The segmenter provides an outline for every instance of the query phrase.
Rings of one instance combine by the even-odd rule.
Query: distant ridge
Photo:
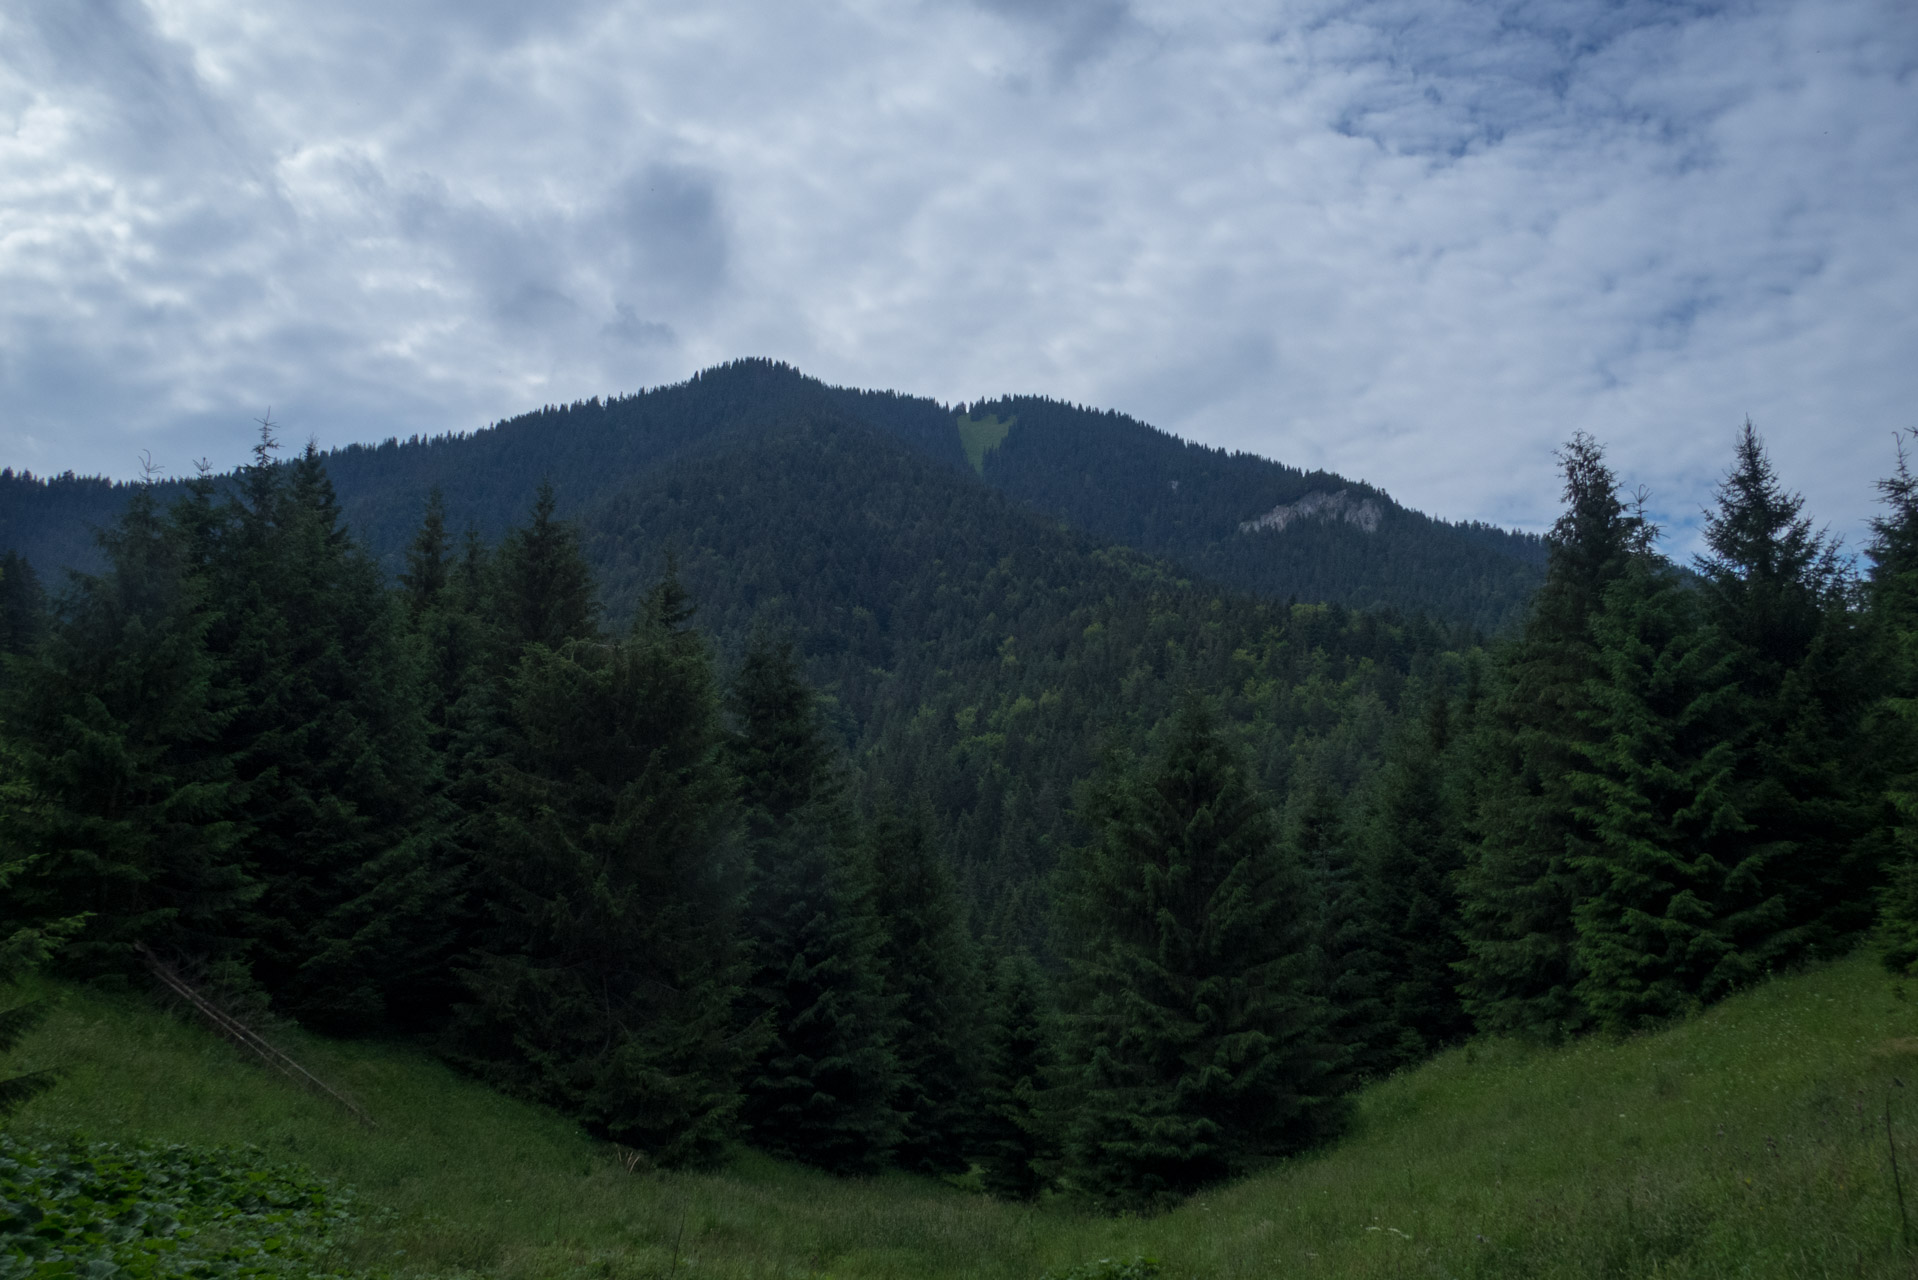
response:
[[[557,483],[564,510],[577,513],[687,457],[742,448],[770,433],[825,419],[857,422],[1034,510],[1100,537],[1164,558],[1199,578],[1264,596],[1425,613],[1440,621],[1492,631],[1509,624],[1525,606],[1543,565],[1539,538],[1474,523],[1454,524],[1408,510],[1365,483],[1188,442],[1123,415],[1036,397],[1009,397],[957,406],[894,392],[831,387],[781,362],[747,358],[702,371],[684,383],[544,408],[475,431],[333,449],[326,461],[348,520],[377,556],[393,569],[429,490],[442,488],[454,526],[469,525],[490,541],[522,515],[542,477]],[[71,474],[50,478],[0,471],[0,547],[18,550],[46,576],[97,564],[89,530],[114,518],[132,486]]]

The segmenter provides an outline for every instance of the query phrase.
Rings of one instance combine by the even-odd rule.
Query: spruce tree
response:
[[[654,590],[629,636],[616,643],[579,640],[528,649],[509,682],[507,747],[497,783],[500,799],[487,824],[479,897],[490,909],[478,956],[465,977],[473,998],[456,1016],[453,1052],[499,1083],[579,1115],[592,1129],[669,1165],[709,1163],[733,1134],[748,1048],[736,1033],[735,1010],[745,969],[739,926],[741,866],[715,679],[704,641],[688,627],[684,597],[670,580]]]
[[[47,610],[45,592],[30,564],[15,552],[10,551],[0,558],[0,655],[22,655],[34,648],[46,632]]]
[[[372,1030],[385,1023],[394,1005],[446,963],[454,888],[433,856],[428,798],[432,767],[415,652],[404,640],[400,612],[384,588],[378,569],[347,533],[321,457],[311,444],[292,463],[276,463],[270,426],[266,424],[212,557],[212,583],[224,609],[209,638],[235,706],[219,743],[239,775],[249,868],[262,890],[250,913],[254,974],[283,1011],[331,1030]]]
[[[0,716],[31,802],[0,808],[0,841],[31,857],[0,909],[0,930],[36,920],[86,914],[86,928],[67,948],[62,963],[83,972],[124,970],[137,963],[131,950],[141,944],[207,961],[231,960],[244,949],[239,912],[256,891],[242,865],[241,793],[217,743],[231,717],[206,640],[215,605],[184,530],[159,510],[151,486],[137,488],[119,520],[99,536],[108,567],[102,576],[82,576],[49,639],[29,657],[15,657]]]
[[[1166,729],[1163,748],[1149,768],[1115,769],[1087,792],[1086,816],[1098,836],[1077,852],[1067,874],[1071,992],[1068,1015],[1076,1105],[1067,1147],[1068,1175],[1077,1191],[1112,1209],[1148,1209],[1324,1137],[1336,1116],[1322,1010],[1314,997],[1303,880],[1283,858],[1273,819],[1201,700],[1189,697]]]
[[[1627,571],[1611,583],[1593,629],[1601,666],[1588,688],[1585,741],[1568,781],[1578,816],[1592,834],[1572,864],[1587,891],[1575,910],[1580,996],[1601,1027],[1629,1032],[1685,1013],[1726,992],[1728,947],[1716,911],[1728,859],[1745,834],[1731,795],[1733,748],[1724,736],[1724,711],[1731,692],[1725,660],[1698,618],[1697,599],[1663,560],[1648,553],[1634,557]]]
[[[1747,422],[1704,532],[1708,551],[1697,559],[1706,614],[1727,654],[1732,689],[1726,731],[1736,753],[1730,794],[1746,830],[1715,907],[1732,950],[1722,968],[1727,981],[1749,980],[1808,955],[1833,953],[1868,923],[1874,869],[1867,837],[1880,774],[1861,733],[1868,697],[1848,578],[1834,542],[1814,530],[1798,496],[1784,491],[1752,426]]]
[[[1044,976],[1030,957],[1022,953],[1002,958],[997,966],[985,1021],[985,1056],[978,1121],[975,1130],[977,1159],[985,1189],[995,1197],[1031,1201],[1054,1182],[1059,1156],[1057,1117],[1048,1106],[1047,1096],[1055,1066],[1052,1026]]]
[[[514,656],[533,643],[555,649],[570,640],[594,635],[599,608],[590,571],[579,548],[577,533],[570,524],[556,519],[557,497],[550,480],[540,485],[529,525],[509,532],[498,549],[495,611],[507,654]]]
[[[1389,1074],[1399,1060],[1400,1032],[1386,997],[1391,985],[1384,949],[1386,941],[1372,889],[1345,827],[1341,804],[1331,780],[1316,768],[1302,777],[1289,797],[1284,837],[1289,856],[1307,878],[1315,989],[1327,1012],[1326,1039],[1333,1049],[1342,1085],[1348,1087]]]
[[[446,963],[434,964],[403,992],[389,992],[388,1010],[403,1026],[435,1023],[464,994],[449,961],[474,946],[479,917],[468,896],[471,873],[481,849],[480,825],[499,797],[491,785],[502,750],[501,674],[498,634],[490,616],[486,553],[470,530],[464,554],[456,559],[446,530],[443,498],[436,488],[429,497],[399,580],[408,636],[422,678],[419,687],[428,765],[420,830],[425,839],[422,854],[442,895],[442,930]]]
[[[446,529],[443,492],[437,486],[429,493],[420,527],[407,553],[407,570],[399,577],[409,616],[415,620],[440,605],[451,578],[450,543]]]
[[[889,1000],[897,1012],[892,1041],[900,1090],[893,1101],[901,1124],[892,1162],[905,1170],[933,1174],[964,1172],[968,1131],[976,1107],[979,980],[952,876],[931,836],[929,815],[921,808],[902,810],[883,798],[865,828],[876,885],[875,907],[885,934],[880,956]]]
[[[876,909],[873,867],[854,828],[813,703],[790,646],[759,636],[748,650],[729,696],[735,724],[730,753],[738,777],[752,863],[750,922],[754,961],[748,1012],[766,1039],[747,1083],[743,1117],[752,1142],[770,1152],[840,1173],[869,1173],[882,1166],[900,1136],[900,1077],[892,1045],[897,1011],[882,961],[887,938]]]
[[[1466,1035],[1471,1027],[1456,990],[1456,968],[1464,955],[1454,880],[1464,864],[1461,820],[1451,778],[1452,742],[1450,703],[1442,688],[1429,695],[1422,720],[1406,727],[1389,753],[1374,788],[1360,864],[1372,919],[1371,950],[1377,955],[1382,981],[1380,995],[1395,1036],[1384,1066],[1395,1067],[1415,1062]]]
[[[1548,570],[1518,639],[1500,655],[1497,683],[1474,746],[1478,841],[1468,846],[1458,880],[1465,953],[1458,965],[1463,1006],[1480,1029],[1551,1040],[1582,1028],[1590,1016],[1576,992],[1580,976],[1574,916],[1582,891],[1574,863],[1592,838],[1567,784],[1581,743],[1589,739],[1586,696],[1600,667],[1591,622],[1603,606],[1605,592],[1644,547],[1648,535],[1643,517],[1620,499],[1618,484],[1597,442],[1581,432],[1560,453],[1566,506],[1547,538]]]
[[[1918,478],[1912,475],[1901,439],[1894,473],[1878,485],[1887,510],[1873,520],[1869,590],[1875,661],[1883,679],[1884,695],[1872,716],[1869,739],[1881,761],[1886,782],[1879,824],[1890,842],[1885,852],[1886,882],[1880,897],[1880,925],[1886,946],[1884,962],[1894,973],[1918,973]]]
[[[16,905],[0,919],[0,991],[6,991],[42,965],[61,945],[87,923],[84,916],[53,919],[22,914]],[[39,804],[23,777],[19,762],[4,737],[0,735],[0,812],[21,813]],[[0,1068],[0,1120],[57,1082],[58,1072],[52,1069],[6,1074]],[[7,1055],[50,1009],[46,999],[14,1003],[0,1011],[0,1056]],[[0,901],[8,901],[9,888],[28,871],[38,855],[22,852],[0,837]]]

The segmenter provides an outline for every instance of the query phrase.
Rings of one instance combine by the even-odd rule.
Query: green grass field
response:
[[[1479,1042],[1364,1092],[1351,1135],[1335,1148],[1203,1196],[1159,1219],[1107,1221],[1052,1205],[1024,1209],[907,1176],[841,1182],[746,1152],[719,1174],[629,1173],[615,1151],[547,1112],[500,1097],[407,1048],[283,1037],[297,1058],[360,1101],[379,1123],[374,1131],[144,999],[53,986],[61,1007],[14,1058],[13,1067],[64,1064],[65,1083],[22,1110],[10,1127],[18,1138],[162,1139],[205,1146],[249,1144],[351,1187],[379,1210],[339,1242],[333,1266],[400,1274],[523,1277],[1037,1277],[1102,1257],[1156,1256],[1170,1277],[1918,1276],[1906,1249],[1886,1151],[1887,1100],[1913,1210],[1918,1212],[1918,1007],[1866,955],[1762,987],[1662,1034],[1548,1050]]]
[[[976,473],[983,474],[984,457],[1001,444],[1017,418],[1001,420],[994,415],[976,419],[961,414],[957,420],[959,434],[966,457]]]

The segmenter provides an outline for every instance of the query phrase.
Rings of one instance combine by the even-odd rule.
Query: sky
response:
[[[170,474],[237,464],[268,407],[286,437],[328,445],[475,428],[531,408],[670,383],[737,356],[773,356],[827,381],[963,401],[1026,392],[1122,411],[1191,439],[1361,478],[1434,515],[1542,529],[1559,505],[1554,452],[1573,431],[1591,432],[1685,552],[1748,416],[1811,515],[1859,546],[1900,431],[1918,428],[1918,10],[1912,0],[1766,0],[1713,4],[1610,0],[1217,0],[879,0],[666,4],[504,0],[0,0],[0,466],[132,476],[144,451]]]

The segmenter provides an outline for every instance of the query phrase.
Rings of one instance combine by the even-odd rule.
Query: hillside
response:
[[[1517,618],[1537,584],[1545,557],[1539,538],[1476,523],[1452,524],[1402,507],[1378,488],[1328,472],[1299,470],[1252,454],[1232,453],[1181,440],[1116,412],[1100,413],[1040,398],[1015,397],[973,406],[970,413],[1000,425],[1004,440],[983,454],[981,472],[987,482],[1025,505],[1117,542],[1162,556],[1207,579],[1261,596],[1413,610],[1494,632]]]
[[[1335,1148],[1201,1196],[1163,1218],[1118,1220],[1080,1218],[1055,1204],[1020,1209],[907,1175],[842,1182],[745,1153],[713,1175],[627,1173],[618,1154],[552,1114],[500,1097],[407,1048],[286,1037],[298,1055],[365,1104],[380,1126],[367,1133],[344,1114],[137,996],[58,987],[59,1012],[23,1046],[17,1065],[63,1065],[66,1083],[29,1105],[10,1126],[24,1140],[58,1140],[77,1130],[97,1139],[252,1145],[359,1190],[371,1210],[339,1243],[337,1265],[417,1276],[485,1274],[515,1280],[562,1276],[1037,1277],[1104,1257],[1156,1256],[1168,1277],[1215,1280],[1274,1276],[1885,1276],[1910,1274],[1886,1152],[1886,1106],[1901,1161],[1918,1162],[1918,1104],[1904,1087],[1918,1070],[1918,1007],[1864,955],[1760,987],[1663,1033],[1542,1051],[1483,1039],[1362,1092],[1353,1134]]]
[[[1021,507],[1103,539],[1167,559],[1190,575],[1271,598],[1423,612],[1447,622],[1493,630],[1512,620],[1537,582],[1544,553],[1538,539],[1476,525],[1453,525],[1406,509],[1362,482],[1187,443],[1122,415],[1026,397],[972,406],[970,417],[926,398],[830,387],[770,361],[743,361],[703,372],[684,384],[528,413],[472,433],[333,450],[326,460],[350,523],[377,555],[393,568],[430,488],[443,489],[454,529],[470,526],[490,541],[524,512],[543,477],[557,484],[564,514],[579,515],[697,455],[731,458],[771,435],[825,420],[867,427],[883,437],[882,452],[910,454],[939,465],[966,486],[995,488]],[[87,530],[113,517],[129,488],[79,476],[38,479],[0,472],[0,549],[20,550],[44,575],[94,563]],[[994,425],[966,452],[962,424],[983,419]],[[1323,504],[1342,495],[1361,518],[1344,519]],[[863,476],[868,457],[850,460],[850,478]],[[1295,520],[1271,519],[1281,508],[1299,513]]]
[[[1049,908],[1038,888],[1060,849],[1084,838],[1070,814],[1073,784],[1091,772],[1103,742],[1140,739],[1188,685],[1220,691],[1273,794],[1284,795],[1295,770],[1314,761],[1351,786],[1381,751],[1386,720],[1456,639],[1421,618],[1274,601],[1184,576],[1176,566],[1073,527],[982,484],[965,463],[952,416],[926,401],[828,390],[772,365],[744,365],[630,400],[534,415],[464,439],[338,451],[325,460],[346,517],[397,574],[430,489],[443,488],[452,529],[470,525],[489,541],[524,517],[543,473],[555,476],[612,621],[622,622],[672,554],[699,610],[695,621],[732,663],[756,626],[791,633],[867,786],[928,797],[951,861],[986,933],[1043,951]],[[108,491],[73,481],[73,491],[97,505]],[[34,502],[51,502],[58,486],[27,489]]]

